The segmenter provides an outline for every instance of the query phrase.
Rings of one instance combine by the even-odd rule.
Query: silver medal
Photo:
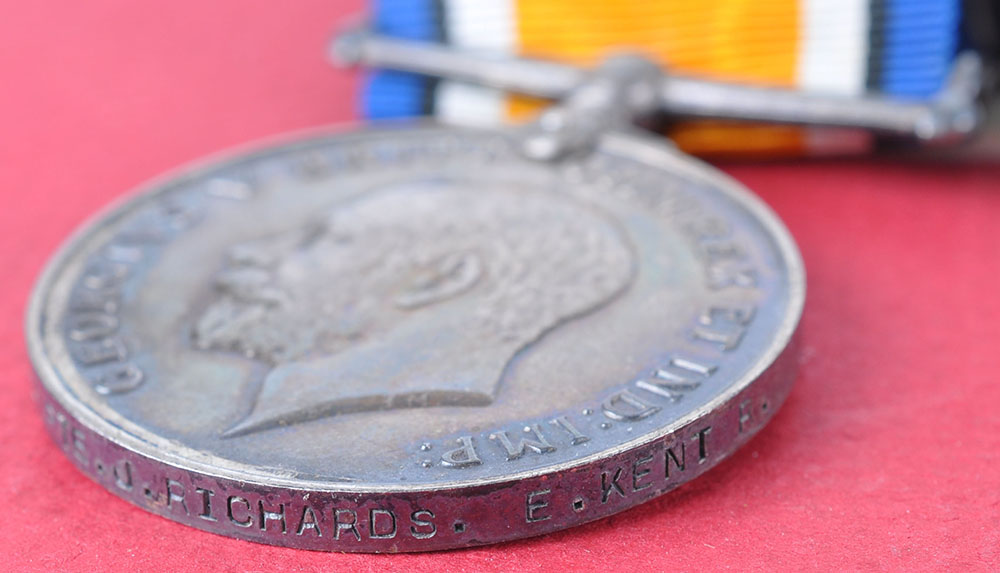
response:
[[[658,73],[640,60],[622,57],[594,72],[535,125],[492,130],[413,124],[342,133],[315,133],[204,164],[160,180],[86,225],[50,262],[33,295],[27,319],[27,340],[42,388],[44,417],[55,440],[82,471],[120,497],[154,513],[212,532],[258,542],[316,550],[388,552],[434,550],[492,543],[550,532],[613,514],[662,494],[704,473],[753,436],[780,408],[795,377],[794,339],[805,296],[804,272],[796,247],[777,217],[739,184],[627,125],[629,118],[657,107]]]

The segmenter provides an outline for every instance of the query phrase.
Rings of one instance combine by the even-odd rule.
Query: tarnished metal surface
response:
[[[418,551],[483,544],[545,533],[621,511],[696,477],[740,446],[777,411],[794,380],[793,336],[803,304],[804,274],[794,245],[774,215],[736,183],[652,140],[622,132],[604,134],[590,151],[550,163],[525,160],[516,134],[424,126],[315,136],[212,163],[163,180],[87,225],[50,264],[34,294],[26,326],[30,350],[43,387],[45,418],[56,440],[83,471],[117,495],[158,514],[213,532],[277,545],[339,551]]]

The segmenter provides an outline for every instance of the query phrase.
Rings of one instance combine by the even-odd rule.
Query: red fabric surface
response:
[[[118,499],[79,473],[48,439],[33,400],[33,373],[26,355],[21,324],[29,291],[44,262],[72,229],[99,208],[145,179],[207,153],[278,132],[351,119],[356,94],[353,75],[331,70],[322,58],[329,33],[359,3],[325,0],[238,2],[92,0],[7,3],[0,16],[0,397],[1,569],[120,570],[128,569],[301,570],[348,568],[352,570],[747,569],[996,569],[1000,564],[1000,228],[1000,167],[930,165],[873,160],[727,166],[780,213],[801,246],[809,275],[808,301],[803,323],[802,374],[784,410],[747,447],[703,478],[663,498],[611,518],[546,537],[469,550],[397,556],[325,554],[261,546],[208,534],[156,517]]]

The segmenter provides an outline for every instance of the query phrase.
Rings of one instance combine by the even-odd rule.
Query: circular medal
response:
[[[27,319],[28,345],[41,382],[45,421],[54,438],[80,470],[118,496],[159,515],[211,532],[258,542],[316,550],[389,552],[432,550],[484,544],[537,535],[607,516],[662,494],[703,473],[742,445],[776,413],[795,378],[792,342],[804,301],[804,272],[794,244],[774,214],[734,181],[648,137],[622,132],[604,134],[592,150],[551,162],[526,160],[510,132],[423,126],[342,134],[320,134],[203,165],[158,182],[84,226],[49,265],[34,292]]]

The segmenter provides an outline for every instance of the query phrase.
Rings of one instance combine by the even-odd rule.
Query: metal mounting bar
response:
[[[875,96],[839,96],[768,87],[758,87],[663,73],[660,81],[659,102],[661,111],[679,117],[726,119],[801,125],[858,128],[888,135],[910,137],[929,142],[954,141],[972,133],[982,121],[982,113],[978,100],[982,70],[978,56],[967,52],[956,59],[948,84],[939,96],[928,102],[905,101]],[[452,49],[440,44],[409,41],[376,35],[360,28],[337,36],[332,47],[333,60],[343,65],[363,65],[408,71],[472,83],[549,99],[563,99],[586,81],[590,71],[554,62],[521,58],[497,57]]]

